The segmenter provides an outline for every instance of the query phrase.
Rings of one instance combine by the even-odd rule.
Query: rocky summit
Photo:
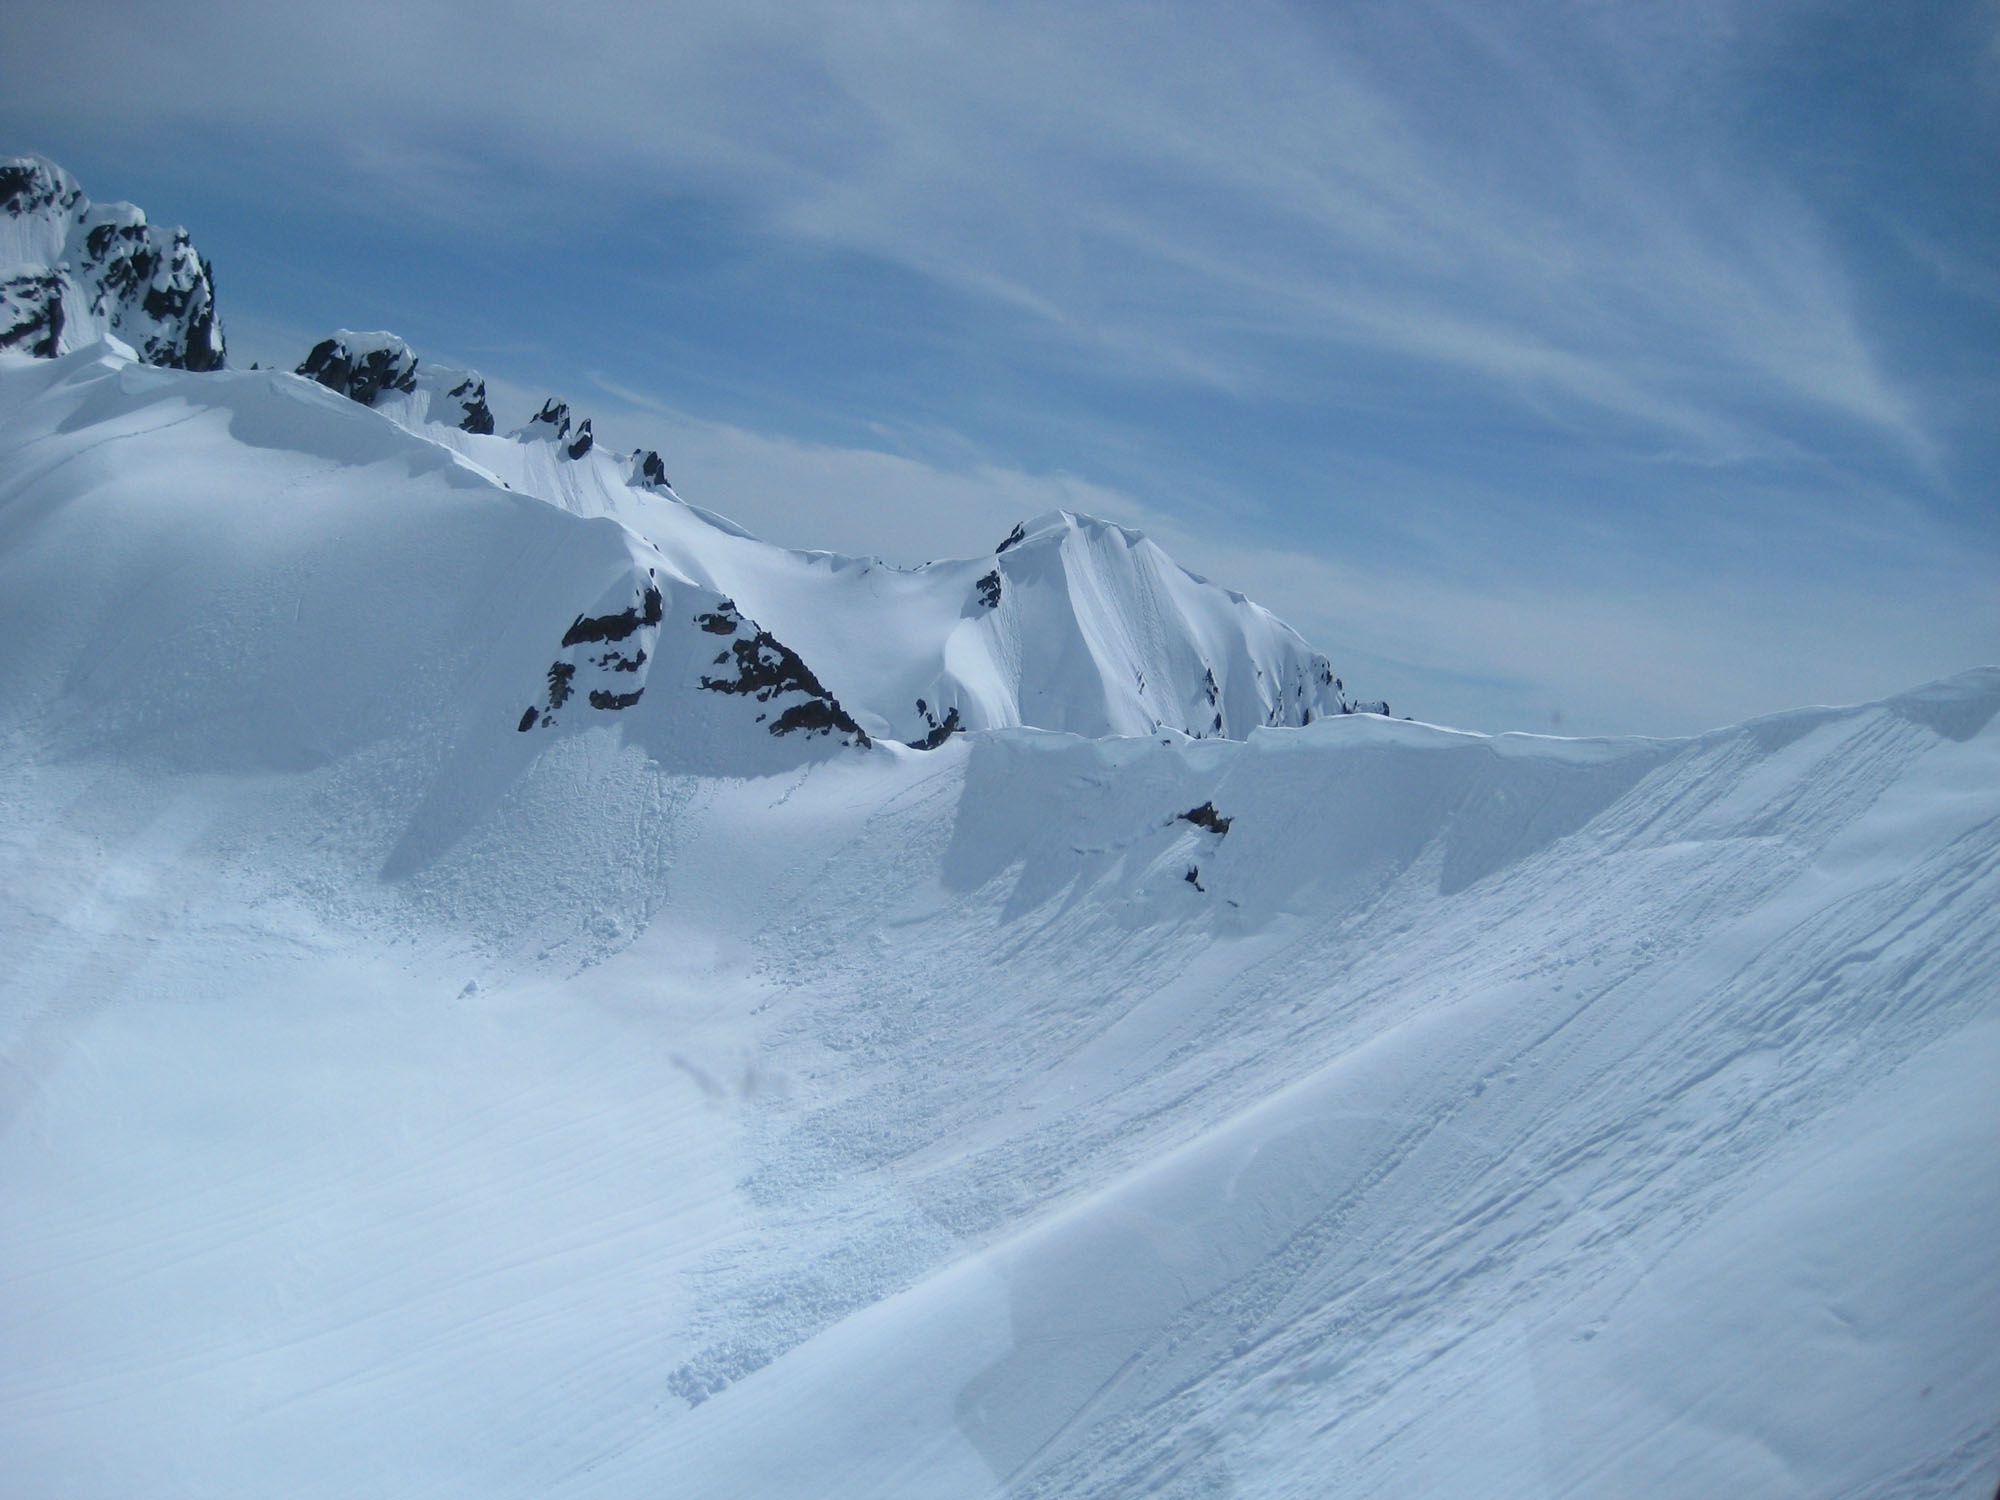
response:
[[[0,346],[47,357],[84,347],[110,334],[125,342],[148,365],[195,371],[219,370],[225,363],[223,332],[217,316],[212,272],[182,229],[151,225],[141,210],[127,203],[93,204],[65,169],[39,156],[0,158]]]

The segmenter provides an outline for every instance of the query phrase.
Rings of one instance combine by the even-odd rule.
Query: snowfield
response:
[[[1978,1497],[2000,1469],[2000,669],[1973,672],[1875,705],[1794,710],[1685,741],[1488,737],[1357,712],[1325,662],[1257,606],[1175,569],[1148,541],[1082,517],[1043,517],[996,556],[914,570],[772,548],[681,504],[637,459],[567,452],[577,435],[471,431],[458,371],[371,406],[294,374],[152,369],[109,341],[49,359],[0,356],[0,1488],[29,1497],[1523,1496]]]

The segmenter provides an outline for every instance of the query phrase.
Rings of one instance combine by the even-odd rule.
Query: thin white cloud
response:
[[[1263,331],[1392,353],[1570,409],[1650,424],[1711,459],[1770,449],[1774,408],[1804,406],[1863,423],[1934,468],[1934,439],[1875,358],[1824,232],[1775,175],[1735,160],[1700,108],[1728,71],[1719,38],[1742,46],[1737,7],[1417,5],[1383,8],[929,4],[668,6],[495,4],[479,10],[378,1],[328,9],[225,3],[175,9],[80,0],[17,20],[5,81],[23,106],[82,108],[133,122],[200,120],[341,143],[346,169],[388,194],[393,211],[437,210],[555,233],[578,205],[660,190],[716,194],[776,233],[884,257],[1011,310],[1115,369],[1244,390],[1286,382],[1285,354]],[[89,99],[29,59],[90,56]],[[1673,76],[1680,105],[1645,82]]]
[[[600,376],[593,383],[619,405],[600,409],[599,423],[617,446],[653,446],[663,453],[678,494],[783,546],[873,555],[903,566],[990,551],[1017,521],[1048,510],[1066,509],[1136,524],[1148,514],[1135,500],[1117,490],[1066,474],[1035,475],[985,462],[952,470],[893,452],[817,444],[693,416],[647,394]]]

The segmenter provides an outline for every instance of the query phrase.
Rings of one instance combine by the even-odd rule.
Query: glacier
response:
[[[506,434],[471,419],[475,372],[429,366],[390,335],[338,333],[312,373],[166,368],[108,330],[52,357],[0,351],[0,1453],[18,1494],[343,1496],[1980,1496],[2000,1460],[2000,670],[1979,670],[1877,703],[1795,709],[1685,740],[1479,735],[1361,710],[1322,656],[1255,604],[1182,570],[1138,533],[1063,512],[1027,521],[990,556],[913,568],[772,546],[676,497],[658,455],[606,453],[567,408]]]

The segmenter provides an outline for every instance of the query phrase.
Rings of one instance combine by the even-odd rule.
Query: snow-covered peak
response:
[[[16,348],[43,357],[55,356],[116,333],[146,364],[203,371],[223,366],[224,342],[216,311],[211,272],[181,229],[150,225],[142,211],[127,203],[92,204],[72,177],[56,164],[36,155],[0,159],[0,348]]]
[[[1199,737],[1240,737],[1259,726],[1307,725],[1319,718],[1358,711],[1326,659],[1266,609],[1179,566],[1142,532],[1092,516],[1057,509],[1015,526],[975,581],[974,629],[962,633],[955,657],[969,666],[973,649],[981,646],[994,673],[1019,684],[1018,722],[1036,724],[1054,715],[1062,726],[1093,734],[1139,734],[1166,728]],[[1057,690],[1068,700],[1060,709],[1049,698]]]
[[[295,371],[363,405],[377,408],[414,431],[431,422],[482,435],[495,431],[484,381],[477,371],[423,363],[400,336],[385,332],[357,332],[343,329],[314,347]]]

